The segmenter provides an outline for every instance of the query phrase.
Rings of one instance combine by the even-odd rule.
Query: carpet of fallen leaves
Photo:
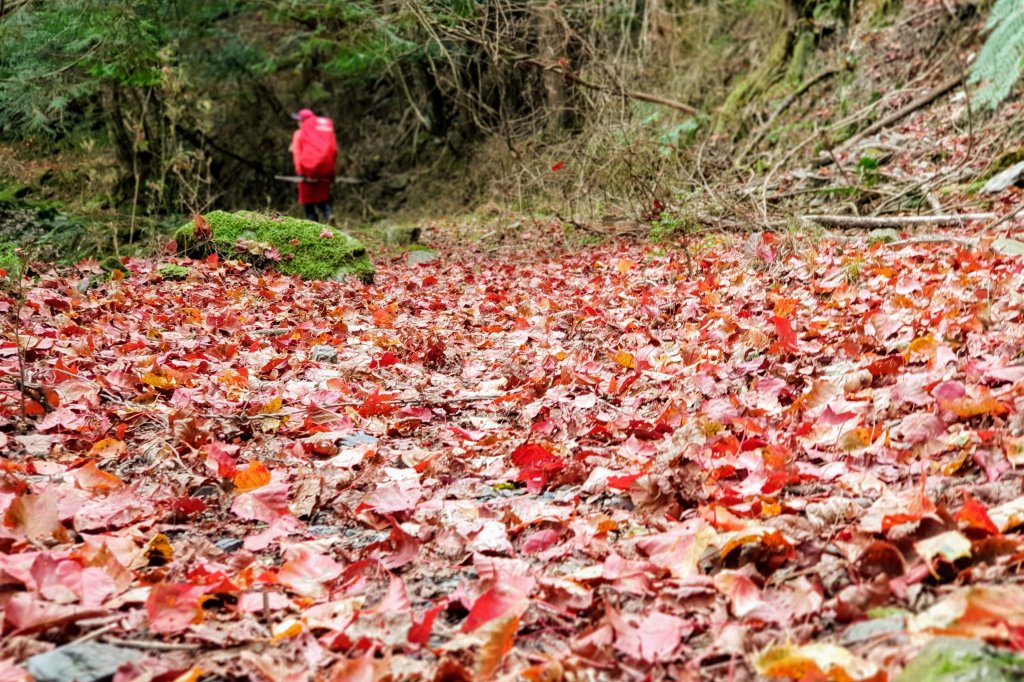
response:
[[[230,261],[179,262],[193,268],[186,282],[162,281],[158,262],[130,260],[131,277],[86,288],[91,266],[42,278],[2,310],[19,317],[29,425],[20,424],[18,351],[13,334],[0,343],[4,390],[0,416],[0,609],[0,680],[28,679],[19,667],[32,656],[83,637],[144,653],[121,667],[114,680],[340,680],[891,679],[936,634],[974,637],[1017,650],[1024,645],[1024,590],[1016,581],[1024,550],[1024,502],[1019,465],[1024,464],[1024,260],[946,243],[892,246],[766,234],[706,239],[700,246],[604,245],[571,252],[545,248],[497,260],[454,245],[432,264],[380,263],[377,283],[308,283]]]

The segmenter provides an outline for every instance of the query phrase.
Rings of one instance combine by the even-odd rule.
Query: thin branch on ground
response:
[[[854,229],[869,229],[903,227],[926,225],[953,225],[962,224],[969,221],[986,220],[994,218],[992,213],[978,213],[976,214],[914,215],[910,216],[872,216],[868,217],[839,215],[802,215],[798,218],[804,222],[810,222],[827,227]]]

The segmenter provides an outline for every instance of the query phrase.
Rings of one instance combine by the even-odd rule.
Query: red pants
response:
[[[317,182],[300,182],[298,186],[298,200],[300,204],[318,204],[330,201],[330,194],[333,183],[333,178],[325,178]]]

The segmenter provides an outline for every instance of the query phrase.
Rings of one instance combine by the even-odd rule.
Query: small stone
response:
[[[408,252],[407,256],[407,262],[411,265],[423,264],[432,262],[440,258],[440,254],[436,251],[423,249],[419,249]]]
[[[221,550],[228,553],[235,552],[243,546],[243,542],[241,539],[232,537],[225,537],[217,540],[213,543]]]
[[[350,447],[365,444],[374,444],[378,441],[374,436],[361,432],[356,432],[343,436],[338,443],[343,447]]]
[[[142,659],[145,655],[140,651],[117,647],[112,645],[96,642],[85,642],[57,648],[51,651],[31,657],[25,663],[29,673],[36,682],[65,682],[72,680],[79,682],[95,682],[111,678],[122,664]]]
[[[310,359],[315,362],[337,363],[338,359],[338,354],[337,349],[332,346],[326,345],[317,345],[312,348],[310,355]]]

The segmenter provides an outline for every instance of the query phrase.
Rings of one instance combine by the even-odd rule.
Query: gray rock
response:
[[[316,362],[336,363],[338,360],[338,354],[337,349],[332,346],[326,345],[317,345],[312,348],[310,355],[310,359]]]
[[[422,229],[418,226],[390,226],[385,229],[385,240],[388,245],[407,245],[417,243]]]
[[[899,234],[896,230],[889,228],[882,228],[878,229],[875,229],[868,233],[867,238],[868,244],[880,243],[891,243],[897,241],[899,238]]]
[[[36,682],[95,682],[111,678],[120,666],[126,663],[142,659],[144,655],[141,651],[113,646],[108,644],[90,641],[57,648],[51,651],[30,657],[26,663],[27,670]]]
[[[361,432],[355,432],[341,438],[339,444],[344,447],[350,447],[363,444],[373,444],[377,442],[377,440],[374,436]]]
[[[1012,166],[990,178],[980,191],[983,193],[998,193],[1017,183],[1024,174],[1024,160]]]
[[[875,638],[881,635],[902,632],[906,629],[906,621],[903,615],[897,614],[882,618],[877,618],[858,622],[850,626],[842,635],[843,643],[861,642]]]
[[[407,261],[409,265],[423,264],[432,262],[440,258],[440,254],[436,251],[423,249],[419,249],[408,252],[407,256]]]
[[[228,553],[235,552],[243,546],[243,542],[241,539],[232,537],[225,537],[217,540],[213,543],[221,550]]]
[[[992,250],[1003,255],[1014,256],[1019,256],[1024,255],[1024,242],[1012,238],[1004,237],[1000,237],[993,241],[991,246]]]

